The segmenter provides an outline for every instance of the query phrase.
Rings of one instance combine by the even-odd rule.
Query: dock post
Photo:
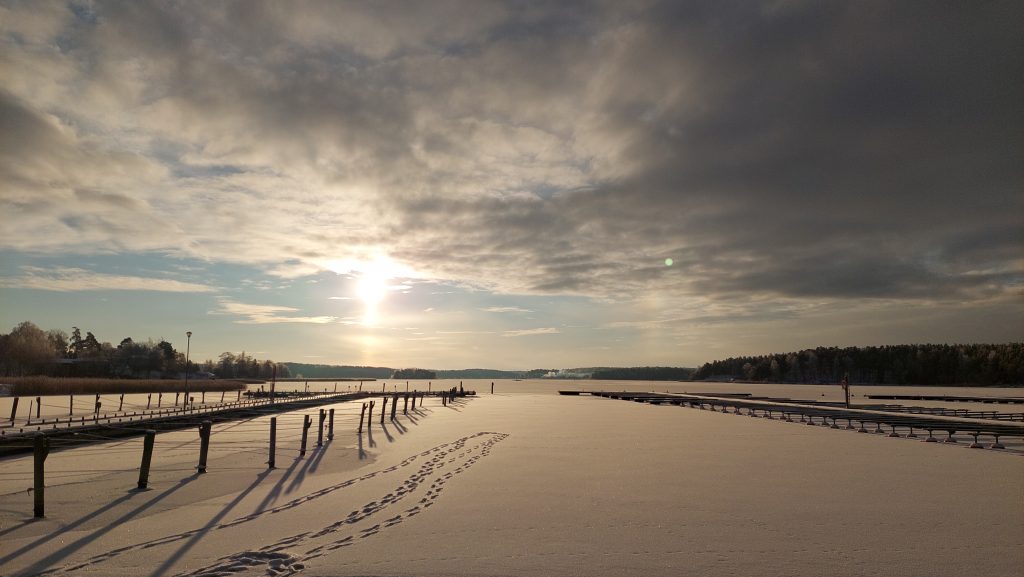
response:
[[[205,404],[205,391],[202,391],[201,394],[201,404]]]
[[[409,395],[407,392],[404,396],[403,413],[404,414],[408,414]]]
[[[334,434],[334,420],[335,408],[329,409],[328,430],[328,440],[333,440]]]
[[[198,464],[197,469],[198,473],[205,473],[207,468],[207,459],[209,447],[212,425],[212,421],[207,420],[201,423],[199,432],[201,441],[199,466]]]
[[[494,384],[495,383],[491,382],[491,394],[495,393],[494,392]]]
[[[74,402],[73,398],[74,396],[72,393],[69,398],[69,416],[73,415],[73,408]]]
[[[120,412],[121,411],[123,406],[124,394],[122,394],[124,393],[120,394],[118,411]],[[147,410],[148,408],[148,402],[147,404]],[[150,396],[151,398],[151,393]]]
[[[238,402],[240,401],[241,391],[242,390],[238,390],[237,393],[236,402]]]
[[[14,423],[17,409],[20,397],[14,397],[13,401],[10,420],[12,424]]]
[[[412,395],[412,410],[415,411],[416,409],[416,400],[417,396],[415,390]]]
[[[269,458],[268,459],[268,469],[275,469],[276,440],[276,433],[277,417],[271,417],[270,422]]]
[[[145,435],[142,459],[140,469],[138,484],[138,489],[143,489],[147,488],[148,482],[148,478],[155,440],[156,430],[146,430]]]
[[[391,412],[390,419],[393,421],[396,417],[397,403],[399,394],[395,393],[392,399]]]
[[[158,407],[159,409],[162,405],[162,392],[158,393]]]
[[[44,517],[44,492],[45,488],[44,477],[44,464],[49,452],[49,442],[44,434],[35,435],[34,444],[34,517],[39,518]]]
[[[37,395],[36,400],[36,417],[38,420],[41,416],[41,397]]]
[[[326,413],[324,409],[319,409],[319,417],[318,432],[317,447],[322,447],[323,443],[324,425],[326,418]]]
[[[303,427],[302,432],[300,452],[300,456],[304,456],[306,452],[307,443],[308,435],[308,431],[311,425],[311,420],[308,414],[303,416]]]
[[[152,395],[150,392],[147,396],[147,403],[146,410],[149,410],[151,406],[151,399]],[[123,394],[122,396],[122,404],[123,402]],[[119,410],[120,412],[120,408],[119,406]]]
[[[387,409],[387,403],[388,399],[385,395],[382,399],[382,404],[380,421],[383,426],[385,420]]]
[[[360,415],[360,419],[358,428],[357,433],[361,433],[363,428],[363,423],[364,417],[367,407],[366,403],[363,403],[362,406]]]
[[[176,391],[175,396],[175,406],[177,406],[178,405],[180,393]]]

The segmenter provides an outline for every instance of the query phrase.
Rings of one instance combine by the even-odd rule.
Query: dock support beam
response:
[[[269,456],[268,461],[268,469],[274,469],[276,466],[276,439],[277,417],[271,417],[270,422]]]
[[[49,441],[44,434],[37,434],[34,440],[34,506],[34,517],[39,518],[44,517],[44,492],[45,488],[44,475],[44,464],[49,452]]]
[[[148,479],[155,440],[156,430],[146,430],[145,435],[142,458],[140,466],[139,480],[137,485],[139,489],[145,489],[148,485]]]
[[[207,461],[212,425],[212,421],[203,421],[200,426],[200,430],[199,432],[201,441],[199,465],[197,467],[198,473],[206,473],[207,467]]]

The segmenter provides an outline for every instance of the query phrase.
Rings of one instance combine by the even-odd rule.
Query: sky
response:
[[[47,329],[92,331],[100,341],[166,339],[201,361],[232,350],[278,361],[401,367],[518,369],[648,365],[695,366],[717,359],[828,346],[1021,341],[1024,315],[1024,3],[911,1],[467,2],[0,2],[0,332],[27,320]]]

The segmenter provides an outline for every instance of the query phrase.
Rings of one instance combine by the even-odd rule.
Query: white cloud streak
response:
[[[544,328],[539,328],[519,330],[508,330],[503,332],[501,336],[508,337],[518,337],[551,334],[557,334],[561,332],[558,329],[553,327],[546,327]]]
[[[290,314],[301,310],[293,307],[270,305],[260,305],[234,302],[223,298],[219,303],[219,308],[209,312],[213,314],[221,314],[242,317],[234,322],[241,324],[269,324],[288,323],[325,324],[338,321],[337,317],[327,316],[294,316]]]
[[[146,291],[188,293],[206,293],[218,290],[214,287],[171,279],[167,279],[97,273],[79,268],[58,267],[49,269],[39,267],[21,266],[22,276],[0,278],[0,287],[5,288],[38,290],[64,292],[113,290],[118,291]]]

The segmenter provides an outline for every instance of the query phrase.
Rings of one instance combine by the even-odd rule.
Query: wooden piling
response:
[[[414,412],[416,409],[416,400],[417,396],[415,390],[412,395],[412,404],[411,408]]]
[[[387,410],[387,402],[388,400],[386,396],[382,398],[382,406],[381,411],[380,422],[382,425],[384,424]]]
[[[178,405],[180,393],[176,392],[175,395],[175,406],[177,406]]]
[[[357,433],[361,433],[363,428],[363,423],[364,417],[367,407],[366,403],[363,403],[362,406],[360,416],[359,426],[357,432]]]
[[[328,440],[333,440],[334,436],[334,418],[335,408],[329,409],[328,432]]]
[[[147,403],[146,410],[149,410],[151,406],[151,401],[152,393],[147,394]],[[123,395],[122,397],[122,403],[123,401]]]
[[[124,394],[123,393],[120,395],[118,411],[121,411],[123,407]],[[147,407],[148,409],[148,405],[147,403]]]
[[[276,439],[276,433],[277,417],[271,417],[270,422],[269,456],[268,461],[268,469],[275,469]]]
[[[319,417],[318,432],[317,447],[323,447],[324,424],[326,419],[326,413],[324,409],[319,409]]]
[[[69,396],[69,416],[73,415],[73,409],[74,403],[73,398],[73,394]]]
[[[34,486],[33,490],[34,506],[34,517],[39,518],[44,517],[44,492],[45,488],[44,475],[44,464],[49,452],[49,441],[44,434],[37,434],[34,440]]]
[[[300,456],[304,456],[306,452],[308,436],[308,431],[311,425],[311,420],[308,414],[303,416],[303,424],[301,440],[300,452]]]
[[[148,482],[148,478],[155,440],[156,430],[146,430],[145,435],[142,459],[140,469],[138,484],[138,489],[143,489],[147,488]]]
[[[409,394],[407,392],[404,396],[403,413],[407,415],[408,413],[409,398]]]
[[[19,402],[20,397],[14,397],[13,401],[10,420],[13,425],[16,417],[16,413]]]
[[[396,392],[392,399],[392,405],[390,419],[393,421],[396,417],[396,413],[398,397],[399,396]]]
[[[205,473],[207,469],[207,461],[212,425],[212,421],[207,420],[201,423],[199,432],[201,441],[199,463],[197,467],[198,473]]]
[[[201,394],[201,404],[205,404],[205,391],[202,391]]]
[[[491,394],[495,393],[494,392],[494,384],[492,381],[491,386]]]

